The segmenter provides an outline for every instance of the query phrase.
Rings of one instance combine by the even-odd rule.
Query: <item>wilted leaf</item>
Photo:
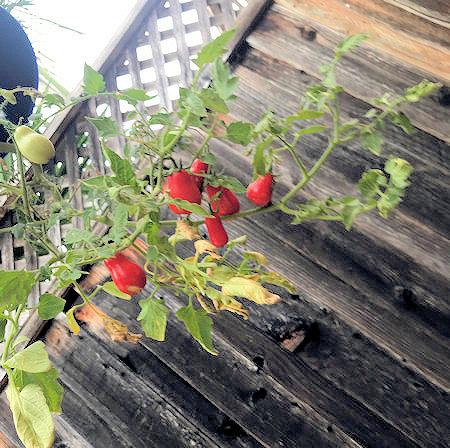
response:
[[[244,297],[259,304],[274,304],[280,300],[279,296],[268,291],[259,283],[253,279],[240,277],[231,277],[222,287],[222,291],[224,295],[233,296]]]

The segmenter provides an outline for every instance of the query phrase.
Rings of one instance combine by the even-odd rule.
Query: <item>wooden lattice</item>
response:
[[[145,90],[154,98],[144,105],[151,114],[162,108],[172,111],[178,97],[178,87],[188,85],[193,78],[196,66],[190,61],[203,45],[220,34],[223,30],[231,28],[240,9],[247,5],[246,0],[174,0],[163,2],[152,0],[141,0],[136,7],[134,15],[127,24],[126,32],[122,31],[95,68],[104,76],[108,91],[120,91],[132,87]],[[127,109],[125,103],[110,99],[108,103],[93,100],[73,109],[59,121],[55,120],[46,132],[55,144],[56,156],[44,169],[48,174],[59,178],[62,186],[72,196],[73,208],[83,210],[85,200],[77,186],[80,179],[103,173],[108,171],[103,162],[101,146],[95,127],[85,120],[85,116],[95,117],[104,114],[111,117],[125,129],[132,124],[127,119]],[[34,270],[45,264],[51,255],[45,254],[36,254],[30,247],[9,232],[0,234],[0,268],[8,270],[19,269]],[[68,223],[59,223],[51,229],[50,237],[58,247],[68,230],[73,226],[83,228],[83,220],[78,216]],[[34,286],[31,303],[37,304],[39,296],[53,286],[49,282]],[[122,154],[125,141],[122,136],[107,142],[110,147]],[[8,213],[2,218],[1,227],[8,227],[14,224],[14,214]]]

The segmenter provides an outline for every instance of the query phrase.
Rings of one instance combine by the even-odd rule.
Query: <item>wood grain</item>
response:
[[[346,3],[336,0],[276,0],[284,7],[290,9],[305,18],[311,19],[338,32],[348,35],[350,34],[369,33],[372,39],[367,43],[378,50],[407,62],[444,80],[450,81],[450,49],[427,44],[420,40],[415,38],[414,25],[411,34],[400,33],[395,29],[373,19],[374,11],[370,11],[368,16],[359,13],[358,8],[354,9],[346,7]],[[434,25],[438,28],[437,33],[439,34],[439,25]],[[435,27],[429,27],[430,31]]]
[[[288,10],[275,5],[258,28],[249,36],[248,41],[251,46],[282,62],[316,77],[320,77],[318,68],[321,63],[333,58],[333,50],[342,39],[342,35],[314,20],[291,14]],[[336,70],[337,80],[351,95],[370,103],[372,98],[380,96],[387,91],[387,85],[392,93],[402,94],[407,87],[418,83],[428,75],[411,66],[406,65],[388,55],[364,46],[353,51],[341,60]],[[411,119],[415,126],[445,141],[450,142],[450,112],[447,106],[439,103],[439,95],[435,94],[413,105],[405,106],[404,111]],[[311,40],[303,39],[301,33],[302,29],[315,29],[315,38]]]

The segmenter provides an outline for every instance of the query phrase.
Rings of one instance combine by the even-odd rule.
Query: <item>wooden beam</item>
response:
[[[346,7],[353,2],[346,3],[336,0],[276,0],[278,4],[297,13],[303,17],[311,19],[340,33],[347,35],[351,34],[366,33],[370,34],[371,39],[366,43],[370,46],[411,64],[446,81],[450,81],[450,50],[447,48],[434,46],[408,33],[401,33],[367,15],[362,15],[362,4],[354,1],[355,9]],[[431,33],[433,33],[433,27],[429,27]],[[365,5],[372,2],[364,2]],[[440,28],[436,25],[439,33]]]

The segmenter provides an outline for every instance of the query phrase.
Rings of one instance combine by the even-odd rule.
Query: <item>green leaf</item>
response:
[[[0,97],[2,97],[9,103],[14,105],[17,104],[17,100],[14,93],[7,89],[0,89]]]
[[[87,94],[93,96],[105,89],[105,83],[102,75],[98,73],[92,68],[86,64],[84,66],[84,75],[82,88]]]
[[[224,186],[232,191],[237,194],[242,194],[246,193],[246,189],[239,180],[233,177],[225,176],[221,175],[223,176],[220,176],[219,181],[220,185]]]
[[[232,29],[223,33],[218,37],[214,40],[205,45],[197,56],[198,57],[192,61],[201,69],[205,64],[213,62],[221,55],[226,52],[225,46],[232,38],[236,31],[236,29]]]
[[[142,327],[147,337],[160,341],[164,341],[167,322],[167,316],[169,311],[163,303],[163,300],[158,300],[150,298],[145,300],[141,300],[139,304],[142,310],[141,311],[137,318],[138,321],[142,321]]]
[[[419,101],[421,97],[426,96],[430,94],[434,91],[443,86],[439,83],[434,83],[427,80],[422,80],[418,85],[407,88],[405,93],[405,97],[406,101],[410,103]]]
[[[81,180],[82,184],[86,187],[90,189],[97,190],[108,191],[109,189],[110,188],[114,186],[114,182],[112,178],[110,176],[102,175],[100,176],[99,176]]]
[[[363,197],[367,198],[371,198],[376,195],[380,186],[385,186],[387,183],[386,178],[381,170],[371,170],[363,174],[358,184],[358,187]]]
[[[226,136],[231,142],[240,144],[246,147],[252,140],[254,127],[253,124],[238,121],[236,122],[232,122],[227,128]]]
[[[385,165],[385,170],[390,176],[390,181],[394,186],[402,189],[406,188],[409,184],[408,179],[413,170],[412,166],[405,160],[391,156]]]
[[[212,345],[211,335],[212,327],[212,320],[206,313],[204,309],[195,310],[191,303],[189,306],[179,309],[176,313],[178,319],[184,323],[187,329],[191,334],[202,346],[206,350],[212,354],[217,355]]]
[[[3,319],[2,316],[4,315],[0,314],[0,343],[4,342],[5,340],[5,332],[7,321],[4,317]]]
[[[0,271],[0,313],[6,310],[11,311],[16,309],[20,304],[25,304],[30,293],[33,287],[36,282],[34,274],[23,270],[19,271]]]
[[[22,389],[27,385],[32,384],[39,386],[43,393],[50,411],[53,414],[61,414],[61,406],[63,394],[63,388],[57,380],[60,374],[57,369],[53,368],[47,372],[34,373],[30,373],[17,369],[14,370],[14,383],[17,388]]]
[[[46,94],[43,100],[46,105],[50,107],[50,106],[54,106],[63,107],[65,103],[64,99],[61,95],[53,93],[48,93],[50,94]]]
[[[264,150],[268,144],[272,143],[272,137],[267,137],[266,139],[258,143],[255,148],[253,155],[252,165],[256,174],[264,176],[266,173],[266,160],[264,156]]]
[[[287,124],[291,124],[292,122],[300,120],[315,119],[319,118],[323,116],[323,112],[312,110],[300,110],[297,114],[289,116],[286,119]]]
[[[115,242],[120,242],[123,237],[127,235],[127,231],[126,226],[128,222],[128,207],[123,204],[118,204],[113,211],[113,224],[107,236]]]
[[[64,242],[67,244],[74,244],[78,243],[83,242],[93,243],[99,240],[99,237],[87,230],[79,229],[70,229],[64,238]]]
[[[111,169],[115,176],[115,180],[121,185],[128,185],[134,188],[136,188],[138,184],[137,182],[136,175],[129,161],[121,158],[118,154],[111,150],[102,142],[102,146],[104,150],[107,157],[111,164]]]
[[[229,111],[228,107],[225,102],[213,88],[209,87],[210,88],[204,88],[200,89],[200,91],[198,95],[204,107],[211,110],[218,112],[218,113],[227,114]]]
[[[204,210],[200,205],[185,200],[179,199],[168,198],[168,202],[172,204],[175,204],[178,208],[187,210],[201,216],[206,217],[212,217],[212,216],[209,211]]]
[[[118,98],[126,101],[134,106],[136,106],[139,101],[146,101],[152,99],[152,97],[148,96],[145,90],[141,89],[130,88],[128,90],[121,92],[118,94]]]
[[[13,414],[14,422],[18,436],[26,448],[50,448],[53,443],[54,437],[54,423],[43,392],[37,384],[27,384],[19,393],[15,388],[15,384],[10,384],[6,392],[10,405]]]
[[[364,148],[369,150],[377,155],[381,155],[381,148],[384,141],[383,134],[377,130],[372,130],[374,131],[362,134],[361,139],[361,143]]]
[[[168,125],[172,124],[172,115],[170,114],[162,113],[161,112],[151,115],[151,116],[149,120],[149,124],[155,124]]]
[[[117,136],[120,132],[119,128],[114,120],[108,117],[96,118],[84,117],[89,121],[95,126],[98,132],[100,137],[107,138]]]
[[[199,117],[207,116],[207,112],[201,100],[196,93],[192,91],[185,88],[180,87],[180,93],[179,106],[189,111],[193,114]]]
[[[25,225],[22,223],[17,223],[12,229],[13,236],[17,239],[21,239],[24,237]]]
[[[404,189],[396,187],[393,184],[389,184],[385,191],[383,195],[377,202],[377,207],[382,217],[387,218],[392,210],[401,202],[404,195]]]
[[[44,348],[45,346],[42,341],[37,341],[23,350],[17,353],[11,358],[6,361],[5,366],[12,368],[16,368],[32,373],[47,372],[52,368],[47,353]]]
[[[301,130],[296,133],[297,136],[301,136],[314,133],[318,133],[323,131],[327,129],[327,127],[325,126],[318,125],[314,125]]]
[[[109,294],[113,295],[113,296],[126,300],[131,300],[131,296],[127,294],[120,291],[114,283],[115,282],[106,282],[106,283],[102,285],[102,289]]]
[[[63,311],[66,301],[63,299],[55,295],[48,293],[44,293],[46,294],[41,295],[39,299],[38,312],[39,317],[44,320],[48,320],[53,318],[61,312]]]
[[[371,35],[362,33],[363,34],[358,34],[349,36],[345,39],[337,46],[336,51],[336,57],[339,58],[342,54],[355,48],[362,42],[370,37],[370,36]]]
[[[351,197],[346,197],[343,201],[343,206],[341,212],[342,219],[347,230],[349,230],[354,220],[362,209],[362,206],[359,199]]]
[[[415,128],[411,123],[408,117],[402,112],[394,113],[396,112],[392,112],[388,115],[392,123],[393,123],[404,130],[407,134],[412,134],[416,132]]]
[[[234,77],[230,78],[230,68],[228,63],[225,63],[219,58],[214,61],[214,63],[211,72],[211,76],[213,85],[216,91],[219,95],[224,101],[229,101],[235,99],[233,92],[237,88],[238,82],[238,77]]]

